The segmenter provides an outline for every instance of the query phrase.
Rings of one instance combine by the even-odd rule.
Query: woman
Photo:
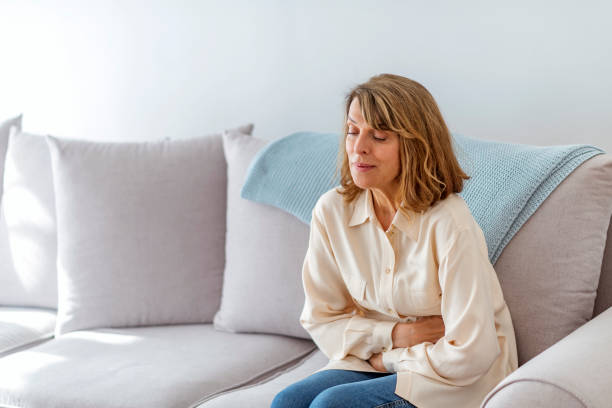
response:
[[[281,391],[274,399],[271,407],[369,407],[478,407],[488,392],[500,381],[518,367],[513,325],[496,274],[489,260],[484,236],[459,193],[467,176],[460,167],[452,149],[450,134],[433,98],[421,84],[400,76],[383,73],[356,87],[347,96],[343,139],[339,155],[341,186],[322,195],[313,210],[309,245],[302,271],[306,299],[300,322],[330,361],[324,368]]]

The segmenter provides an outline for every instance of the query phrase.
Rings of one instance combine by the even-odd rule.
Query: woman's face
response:
[[[393,196],[399,184],[397,178],[401,169],[399,149],[399,137],[395,132],[374,130],[365,121],[361,113],[361,108],[358,99],[354,98],[350,105],[348,115],[348,133],[345,140],[350,169],[354,183],[359,187],[364,189],[368,188],[382,191],[389,196]]]

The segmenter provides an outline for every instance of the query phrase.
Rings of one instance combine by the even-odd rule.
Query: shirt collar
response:
[[[374,221],[376,216],[374,210],[372,194],[370,189],[364,189],[354,201],[353,210],[349,223],[349,227],[360,225],[369,220]],[[420,220],[422,213],[412,211],[404,207],[396,213],[391,225],[393,225],[406,234],[416,242],[418,241],[420,229]]]

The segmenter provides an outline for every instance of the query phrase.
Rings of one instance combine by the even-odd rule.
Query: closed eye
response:
[[[347,135],[357,135],[360,133],[350,126],[347,132]],[[372,136],[374,140],[379,141],[385,141],[386,139],[387,138],[383,138],[377,137],[373,132]]]

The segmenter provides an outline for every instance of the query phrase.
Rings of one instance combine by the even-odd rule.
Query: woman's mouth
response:
[[[375,166],[363,163],[354,163],[353,165],[357,171],[364,172],[368,171],[374,168]]]

